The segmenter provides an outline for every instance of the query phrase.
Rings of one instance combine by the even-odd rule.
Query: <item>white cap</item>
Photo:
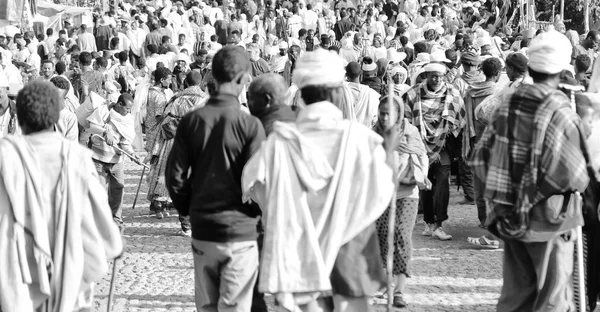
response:
[[[528,49],[529,61],[529,68],[537,72],[548,74],[557,74],[567,68],[571,60],[572,47],[569,40],[562,34],[556,31],[548,31],[536,36],[531,42]]]
[[[300,56],[296,63],[296,67],[293,73],[293,82],[301,89],[304,87],[312,85],[317,86],[336,87],[341,86],[344,80],[346,72],[344,66],[344,61],[337,53],[322,49],[318,49],[314,51],[305,53]]]

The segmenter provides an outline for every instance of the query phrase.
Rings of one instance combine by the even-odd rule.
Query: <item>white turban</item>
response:
[[[334,52],[322,49],[318,49],[311,52],[307,52],[301,55],[299,59],[297,60],[295,69],[293,73],[293,81],[299,89],[301,89],[307,86],[314,86],[337,87],[341,86],[345,77],[345,72],[343,59],[338,54]]]
[[[404,67],[400,66],[395,66],[390,70],[390,74],[392,77],[398,74],[400,74],[401,78],[401,81],[403,81],[402,78],[403,77],[405,81],[408,74],[407,71]]]
[[[567,68],[571,61],[572,47],[568,39],[560,33],[556,31],[549,31],[539,35],[532,40],[528,49],[529,61],[529,67],[534,71],[547,74],[556,74]]]
[[[423,72],[436,72],[444,74],[446,73],[447,69],[445,65],[438,63],[429,63],[423,67]]]

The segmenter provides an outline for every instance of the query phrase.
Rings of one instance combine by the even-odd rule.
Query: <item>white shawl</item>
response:
[[[95,282],[99,281],[108,269],[107,261],[119,255],[123,247],[118,229],[112,220],[106,191],[100,182],[91,159],[91,153],[76,143],[64,140],[61,153],[64,160],[61,174],[55,192],[55,202],[52,210],[43,206],[42,191],[39,175],[43,173],[43,161],[23,137],[8,136],[0,142],[0,153],[3,158],[0,167],[0,252],[0,305],[4,312],[34,311],[40,307],[53,312],[74,311],[89,304],[89,294]],[[48,218],[53,218],[54,227],[48,228]],[[44,211],[53,211],[53,216],[46,216]],[[49,231],[52,231],[54,239],[50,241]]]
[[[362,125],[341,119],[341,112],[330,103],[323,102],[309,105],[301,114],[324,114],[336,110],[336,119],[317,118],[307,125],[302,125],[311,136],[305,136],[295,124],[275,123],[273,132],[261,148],[250,160],[244,169],[242,180],[244,200],[253,199],[263,210],[263,217],[266,227],[259,282],[259,290],[266,293],[289,294],[308,293],[331,290],[329,277],[340,248],[373,223],[387,208],[393,193],[392,172],[386,163],[381,137]],[[335,163],[331,164],[325,155],[315,143],[315,130],[341,133],[341,141],[334,145],[338,150]],[[315,198],[324,200],[323,208],[313,207],[308,203],[314,202]],[[312,105],[322,105],[317,112]],[[320,191],[323,197],[318,197]]]

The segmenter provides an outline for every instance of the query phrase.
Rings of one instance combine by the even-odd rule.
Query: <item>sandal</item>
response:
[[[499,242],[500,241],[487,239],[484,234],[484,236],[478,237],[468,237],[467,240],[468,243],[477,246],[490,249],[498,249],[499,247]]]

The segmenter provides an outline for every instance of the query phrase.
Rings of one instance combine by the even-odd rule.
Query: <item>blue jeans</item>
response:
[[[101,181],[107,184],[109,205],[111,209],[114,221],[118,224],[122,224],[122,204],[124,193],[124,171],[122,162],[114,163],[107,163],[96,160],[93,160],[97,171],[102,180]]]

